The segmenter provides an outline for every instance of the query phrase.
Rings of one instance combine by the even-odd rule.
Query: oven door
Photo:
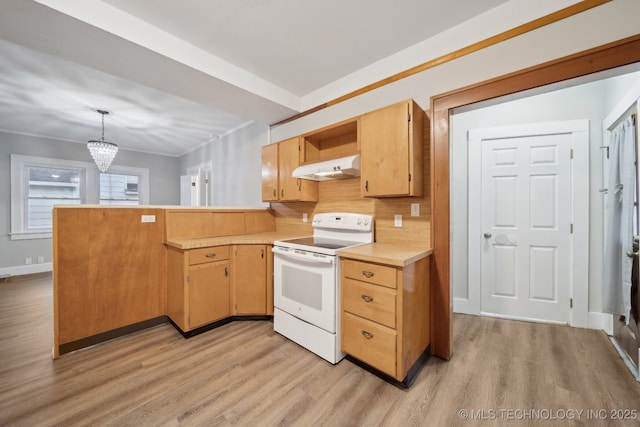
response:
[[[336,333],[336,297],[337,265],[335,256],[325,255],[294,249],[273,246],[274,262],[274,306],[298,318],[332,333]]]

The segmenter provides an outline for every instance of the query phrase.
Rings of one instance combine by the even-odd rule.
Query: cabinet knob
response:
[[[362,294],[361,297],[364,301],[368,303],[373,301],[373,297],[370,296],[365,294]]]
[[[277,194],[277,190],[275,189],[273,189],[273,195],[275,198]]]
[[[367,339],[371,339],[375,336],[373,334],[367,331],[363,330],[361,332],[363,336]]]
[[[368,191],[368,180],[366,180],[365,183],[365,191],[369,192]]]
[[[228,277],[228,272],[229,274],[228,269],[228,267],[225,267],[224,271],[225,275],[225,277]]]
[[[374,276],[374,273],[370,271],[362,271],[362,273],[365,277],[370,278]]]
[[[284,191],[285,190],[281,189],[281,197],[284,197]]]
[[[205,256],[208,258],[215,258],[216,256],[216,254],[214,253],[207,253]]]
[[[261,258],[264,258],[265,253],[264,255],[264,249],[261,249]]]

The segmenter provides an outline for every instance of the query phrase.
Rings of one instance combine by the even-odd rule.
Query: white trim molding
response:
[[[588,329],[602,330],[606,333],[611,336],[613,335],[613,326],[614,324],[613,319],[613,315],[608,313],[596,312],[588,312]]]
[[[47,272],[51,272],[53,269],[53,265],[51,261],[47,263],[43,263],[26,265],[5,267],[0,268],[0,277],[7,277],[39,273]]]

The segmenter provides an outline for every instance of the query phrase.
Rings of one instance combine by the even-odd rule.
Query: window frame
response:
[[[37,231],[28,230],[27,223],[27,203],[29,187],[29,180],[28,167],[59,168],[80,170],[81,181],[80,186],[80,205],[72,205],[77,206],[90,204],[99,205],[100,190],[99,171],[94,163],[46,157],[11,154],[10,189],[11,193],[10,222],[10,231],[9,235],[11,240],[41,239],[52,238],[52,229],[44,229]],[[111,165],[107,173],[114,173],[138,176],[139,205],[147,205],[149,201],[149,169],[116,165]]]

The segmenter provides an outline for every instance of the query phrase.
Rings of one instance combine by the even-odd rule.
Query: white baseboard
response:
[[[604,330],[609,336],[613,335],[613,317],[610,313],[594,312],[589,312],[588,323],[588,328],[591,329]]]
[[[613,335],[613,317],[611,314],[598,312],[588,312],[588,323],[586,327],[590,329],[603,330],[609,335]],[[528,319],[497,315],[488,313],[478,313],[472,310],[469,299],[457,298],[453,298],[453,312],[456,313],[478,315],[488,315],[493,317],[497,317],[522,320],[535,321],[540,321],[533,319]]]
[[[0,277],[5,276],[15,276],[31,274],[46,272],[52,271],[52,263],[50,262],[48,263],[44,263],[25,265],[20,266],[4,267],[0,268]]]

